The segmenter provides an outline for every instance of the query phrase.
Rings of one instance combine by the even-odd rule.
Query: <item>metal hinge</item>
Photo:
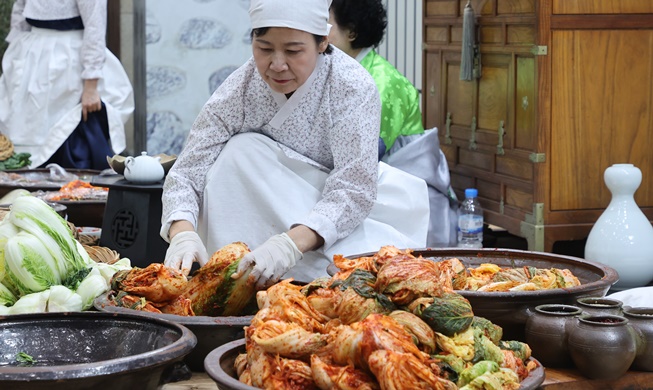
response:
[[[528,243],[528,249],[531,251],[544,251],[544,219],[543,215],[544,207],[543,203],[533,203],[533,214],[525,214],[525,220],[520,223],[520,230],[522,237],[526,238]]]
[[[548,46],[544,45],[536,45],[531,48],[531,53],[536,56],[545,55],[549,54],[548,53]]]
[[[545,162],[545,154],[543,153],[531,153],[529,156],[529,160],[534,163],[541,163]]]

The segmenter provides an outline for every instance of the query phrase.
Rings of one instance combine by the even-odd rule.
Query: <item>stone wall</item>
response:
[[[198,114],[213,92],[233,70],[244,63],[251,56],[250,27],[248,12],[249,0],[147,0],[146,41],[145,53],[138,53],[146,56],[147,102],[147,150],[149,154],[165,153],[179,155],[189,130]]]

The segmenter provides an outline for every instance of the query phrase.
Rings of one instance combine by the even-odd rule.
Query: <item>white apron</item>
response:
[[[255,133],[244,133],[233,137],[227,144],[208,173],[204,194],[204,199],[198,223],[198,232],[210,253],[231,242],[242,241],[254,249],[273,235],[286,231],[312,209],[321,197],[323,185],[329,173],[313,165],[289,157],[283,152],[278,143],[263,135]],[[394,245],[401,248],[425,248],[429,217],[429,208],[426,182],[380,162],[377,199],[370,214],[349,236],[338,241],[325,251],[321,250],[305,253],[303,259],[284,276],[307,282],[321,276],[327,276],[326,269],[335,254],[349,255],[378,251],[382,245]]]
[[[83,30],[59,31],[32,27],[31,31],[18,34],[8,48],[3,59],[3,74],[0,78],[0,132],[8,136],[14,144],[16,152],[27,152],[31,154],[31,167],[37,167],[45,162],[63,143],[81,121],[81,99],[83,87],[80,53]],[[106,106],[112,150],[117,154],[126,148],[124,125],[134,109],[133,92],[131,84],[119,60],[107,49],[102,78],[98,81],[98,92]]]
[[[390,151],[382,159],[391,166],[425,180],[428,187],[430,210],[430,216],[427,246],[432,247],[455,247],[457,243],[458,203],[450,184],[450,174],[446,158],[440,148],[437,128],[426,130],[424,134],[399,137]]]

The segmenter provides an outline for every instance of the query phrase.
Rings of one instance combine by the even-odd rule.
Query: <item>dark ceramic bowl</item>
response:
[[[200,372],[204,370],[204,360],[207,354],[217,347],[234,340],[244,337],[244,327],[250,325],[253,316],[230,316],[220,317],[198,316],[184,316],[168,314],[163,314],[147,312],[121,307],[117,307],[112,304],[108,297],[111,292],[108,292],[95,299],[94,306],[97,310],[115,313],[127,313],[153,319],[162,319],[175,322],[184,326],[190,330],[198,338],[197,346],[185,357],[184,361],[191,371]]]
[[[240,354],[245,352],[245,339],[239,339],[223,345],[210,352],[206,357],[204,364],[206,372],[217,384],[220,390],[254,390],[257,388],[244,384],[237,379],[234,364],[236,357]],[[533,390],[538,388],[543,382],[545,378],[545,374],[544,367],[539,363],[537,368],[530,372],[529,376],[521,382],[520,390]]]
[[[599,263],[574,257],[541,252],[506,249],[480,249],[443,248],[439,249],[418,249],[413,251],[414,255],[440,261],[456,257],[468,267],[476,267],[483,263],[492,263],[504,267],[516,267],[530,266],[540,268],[554,268],[569,269],[580,281],[582,285],[570,288],[532,291],[498,292],[486,292],[459,290],[458,292],[470,301],[475,315],[483,317],[502,327],[504,331],[504,340],[525,340],[524,329],[526,321],[536,306],[544,304],[562,304],[575,305],[578,298],[585,297],[603,297],[618,280],[618,273],[612,268]],[[339,269],[332,263],[327,269],[328,275],[334,275]],[[354,258],[374,255],[373,252],[346,257]]]
[[[197,341],[195,336],[186,328],[172,322],[132,315],[94,312],[75,312],[71,313],[49,313],[14,315],[0,318],[0,388],[16,390],[47,389],[75,390],[80,389],[158,389],[169,371],[192,350]],[[20,363],[17,355],[23,353],[34,359],[32,364]]]

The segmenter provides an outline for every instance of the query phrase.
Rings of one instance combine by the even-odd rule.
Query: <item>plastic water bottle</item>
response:
[[[478,199],[478,191],[474,188],[469,188],[465,190],[465,198],[460,207],[460,211],[458,219],[458,247],[465,248],[483,248],[483,211]]]

